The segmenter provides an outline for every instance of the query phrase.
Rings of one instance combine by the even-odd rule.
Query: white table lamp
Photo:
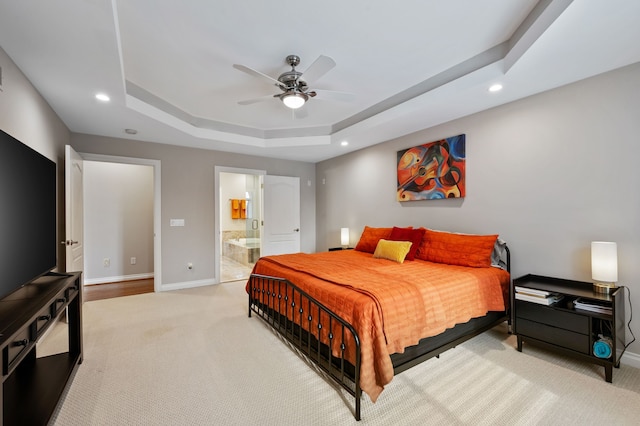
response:
[[[341,244],[343,248],[347,248],[349,245],[349,228],[341,228]]]
[[[599,242],[591,242],[591,258],[592,278],[594,281],[594,291],[598,293],[610,294],[615,287],[618,279],[617,250],[617,244],[614,242]]]

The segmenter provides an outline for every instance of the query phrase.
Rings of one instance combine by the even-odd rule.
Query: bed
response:
[[[365,228],[355,250],[342,250],[310,254],[300,253],[262,257],[257,262],[247,284],[250,317],[255,314],[268,323],[275,332],[316,368],[354,397],[353,414],[357,421],[361,418],[360,402],[364,391],[374,403],[394,375],[435,356],[507,320],[509,316],[510,253],[505,243],[495,235],[473,235],[452,233],[419,228]]]

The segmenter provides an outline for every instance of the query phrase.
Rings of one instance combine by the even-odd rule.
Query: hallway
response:
[[[98,284],[84,286],[83,299],[84,302],[138,294],[148,293],[154,291],[154,281],[152,278],[140,280]],[[226,257],[221,257],[221,278],[220,282],[226,282],[247,279],[251,272],[251,268],[246,266]]]

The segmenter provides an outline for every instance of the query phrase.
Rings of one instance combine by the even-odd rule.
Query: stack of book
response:
[[[577,298],[574,303],[574,307],[577,309],[585,310],[593,312],[611,315],[612,313],[612,306],[611,302],[605,301],[601,301],[581,298]]]
[[[551,305],[557,302],[563,298],[562,294],[542,290],[527,288],[525,287],[515,286],[515,299],[546,305]]]

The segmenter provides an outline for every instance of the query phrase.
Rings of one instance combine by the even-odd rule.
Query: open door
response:
[[[261,249],[260,246],[260,225],[262,210],[260,207],[262,194],[261,187],[261,175],[246,175],[245,186],[245,191],[246,195],[244,212],[246,217],[245,224],[245,233],[247,240],[247,246],[249,250],[248,260],[250,265],[255,263],[260,256]]]
[[[300,177],[290,177],[265,175],[263,180],[264,186],[264,206],[261,256],[300,252]]]
[[[66,247],[66,271],[83,271],[84,267],[83,250],[83,183],[83,158],[70,146],[66,144],[65,151],[65,215],[66,239],[62,242]]]

